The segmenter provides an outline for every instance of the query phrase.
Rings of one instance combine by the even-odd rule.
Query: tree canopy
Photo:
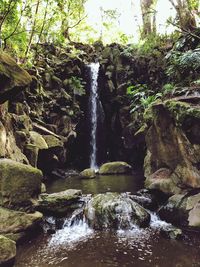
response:
[[[21,60],[26,61],[31,54],[31,48],[33,45],[37,48],[40,43],[51,42],[63,44],[77,42],[86,42],[91,43],[99,40],[109,42],[130,43],[131,39],[119,27],[121,13],[115,7],[109,8],[100,7],[100,20],[101,26],[98,34],[96,26],[88,23],[86,5],[88,0],[24,0],[1,0],[0,7],[0,46],[15,53]],[[171,4],[171,8],[176,12],[176,16],[173,18],[169,15],[167,23],[173,25],[178,31],[183,33],[192,31],[199,26],[199,0],[166,0]],[[133,24],[127,27],[138,27],[138,31],[140,35],[141,40],[153,35],[159,34],[156,27],[156,21],[158,13],[156,7],[159,0],[140,0],[141,20],[142,23],[138,26]],[[134,4],[136,0],[132,0],[132,7],[134,10]]]

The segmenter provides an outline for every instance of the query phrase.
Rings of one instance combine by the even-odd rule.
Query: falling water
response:
[[[91,139],[90,143],[91,147],[90,162],[90,167],[94,169],[96,169],[98,168],[97,163],[97,139],[96,141],[97,133],[97,118],[98,120],[97,111],[98,91],[98,79],[99,67],[99,63],[91,63],[89,66],[90,70],[91,82],[90,103],[91,107],[90,106],[91,116]]]

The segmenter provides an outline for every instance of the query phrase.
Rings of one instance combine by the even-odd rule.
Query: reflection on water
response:
[[[48,193],[52,193],[61,191],[72,188],[78,189],[82,190],[84,194],[91,194],[104,193],[109,191],[114,192],[133,192],[133,193],[137,191],[142,187],[143,183],[143,175],[139,173],[132,175],[109,175],[97,176],[97,178],[93,179],[82,179],[79,177],[75,176],[64,179],[60,179],[48,184],[47,189]]]
[[[19,247],[17,252],[16,267],[46,267],[50,266],[57,267],[136,267],[200,267],[200,255],[199,251],[200,245],[200,238],[196,235],[189,235],[185,236],[184,240],[178,241],[165,239],[159,234],[159,230],[167,225],[167,224],[159,219],[155,214],[151,214],[151,222],[149,227],[144,229],[140,229],[136,226],[129,230],[107,231],[95,231],[89,228],[83,217],[78,216],[81,210],[75,210],[70,217],[63,219],[62,226],[53,234],[42,234],[30,242]],[[84,193],[101,193],[107,191],[108,186],[113,191],[124,192],[129,191],[133,192],[138,191],[137,178],[129,176],[107,176],[101,177],[94,180],[80,180],[74,177],[66,180],[59,180],[51,184],[48,188],[48,192],[56,192],[71,188],[82,189]],[[52,216],[47,218],[48,224],[55,224],[55,220]]]
[[[183,241],[167,240],[158,235],[155,229],[148,228],[143,230],[135,229],[129,231],[107,232],[91,232],[77,240],[69,239],[68,241],[63,239],[54,242],[56,237],[42,236],[23,247],[19,248],[16,267],[45,267],[49,266],[62,267],[107,267],[111,266],[126,267],[170,267],[195,267],[200,266],[200,259],[199,248],[200,242],[194,238],[194,237],[187,241]],[[59,232],[58,236],[66,235],[65,234],[64,230],[63,233]],[[77,234],[75,226],[72,231]],[[65,236],[67,237],[69,233]]]

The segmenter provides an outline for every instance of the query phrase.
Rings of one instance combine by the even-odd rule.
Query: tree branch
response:
[[[173,22],[168,20],[168,24],[169,23],[175,27],[176,27],[182,31],[180,32],[184,32],[199,40],[200,40],[200,36],[197,35],[188,30],[185,29],[175,23],[173,23]]]
[[[86,14],[85,16],[79,19],[74,25],[70,26],[68,26],[68,29],[71,29],[75,27],[81,23],[87,16]]]
[[[18,21],[15,26],[14,30],[6,37],[4,39],[4,50],[6,47],[6,42],[9,38],[13,36],[13,35],[16,31],[21,21],[23,14],[24,10],[25,11],[27,7],[27,1],[29,0],[25,0],[24,4],[24,8],[21,9],[20,17]]]

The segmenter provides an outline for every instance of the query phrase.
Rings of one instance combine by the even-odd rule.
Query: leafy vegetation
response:
[[[86,94],[82,79],[74,76],[73,75],[70,79],[69,83],[70,87],[73,91],[73,94],[76,95],[81,96]]]
[[[131,109],[131,113],[138,111],[140,113],[153,104],[154,102],[162,97],[162,94],[160,93],[153,94],[153,93],[148,87],[146,84],[135,84],[137,85],[132,85],[127,88],[127,94],[129,97],[131,101],[131,106],[130,104]]]
[[[51,42],[58,44],[66,45],[67,43],[80,42],[83,40],[89,43],[93,43],[98,40],[109,42],[117,42],[125,44],[131,41],[130,36],[119,30],[119,19],[121,15],[115,7],[108,9],[101,7],[101,27],[99,36],[94,24],[92,27],[87,20],[86,4],[89,0],[46,0],[42,1],[38,0],[1,0],[0,7],[0,46],[13,54],[19,62],[27,62],[30,57],[35,59],[31,52],[32,45],[36,46],[35,52],[37,55],[37,48],[40,43]],[[151,53],[152,49],[157,45],[162,44],[162,40],[167,40],[159,36],[156,27],[156,10],[157,0],[140,0],[142,15],[141,13],[142,25],[138,28],[141,36],[139,43],[141,51],[145,54]],[[177,13],[175,20],[168,21],[176,27],[183,33],[188,33],[195,38],[195,35],[191,33],[191,26],[193,30],[197,24],[197,17],[199,10],[199,1],[195,0],[168,0]],[[133,9],[135,0],[133,1]]]

